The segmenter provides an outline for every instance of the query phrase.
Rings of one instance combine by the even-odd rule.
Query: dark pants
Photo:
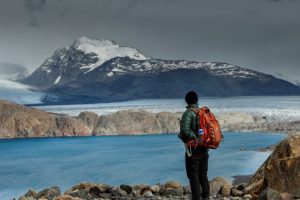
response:
[[[203,153],[193,152],[192,156],[190,157],[189,158],[186,154],[185,156],[186,170],[188,178],[189,178],[192,195],[192,200],[199,200],[201,196],[203,198],[207,198],[209,194],[209,189],[210,191],[209,184],[207,175],[208,167],[208,160],[209,156],[208,153]],[[202,189],[202,195],[201,192],[201,187]]]

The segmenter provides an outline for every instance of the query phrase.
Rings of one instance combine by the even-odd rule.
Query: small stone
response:
[[[37,200],[33,197],[28,197],[22,196],[18,199],[21,200]]]
[[[100,196],[100,194],[104,192],[105,191],[103,191],[96,186],[93,186],[89,189],[88,193],[92,195],[93,196]]]
[[[224,197],[223,200],[231,200],[227,197]]]
[[[169,196],[173,197],[175,196],[179,196],[183,195],[183,188],[175,189],[171,188],[167,188],[163,190],[162,189],[161,194],[164,196]]]
[[[84,190],[76,190],[68,194],[71,196],[80,198],[85,199],[87,196],[89,192],[87,189],[82,189]]]
[[[30,189],[24,196],[27,197],[31,197],[35,198],[37,194],[37,192],[33,190]]]
[[[169,188],[178,189],[182,187],[180,183],[176,181],[170,181],[166,183],[165,186],[167,188]]]
[[[243,194],[243,192],[235,188],[232,188],[231,191],[231,195],[236,196],[242,196]]]
[[[74,191],[79,190],[89,190],[91,187],[97,185],[92,183],[82,182],[84,183],[80,183],[67,190],[64,194],[68,194]]]
[[[242,198],[238,197],[232,197],[231,200],[242,200]]]
[[[68,195],[64,195],[62,196],[56,197],[55,200],[84,200],[81,198],[75,197]]]
[[[111,194],[109,193],[103,193],[99,195],[101,196],[100,197],[104,199],[111,199]]]
[[[242,197],[245,199],[249,199],[248,200],[252,199],[252,196],[250,194],[246,194]]]
[[[37,199],[44,198],[48,200],[52,200],[61,195],[60,188],[56,186],[53,186],[53,187],[45,189],[37,193],[36,197]]]
[[[160,191],[160,186],[158,185],[153,185],[149,187],[150,190],[155,193],[159,193]]]
[[[184,194],[191,194],[191,190],[190,186],[184,186],[183,189],[184,190]]]
[[[126,191],[123,190],[119,188],[113,188],[111,194],[112,196],[117,197],[126,196],[127,195]]]
[[[133,189],[132,186],[122,184],[121,186],[120,184],[120,188],[125,191],[126,191],[127,194],[131,194]]]
[[[147,190],[146,189],[143,193],[143,196],[146,197],[154,197],[154,196],[152,192],[153,191]]]

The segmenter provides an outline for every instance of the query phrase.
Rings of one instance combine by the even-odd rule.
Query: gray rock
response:
[[[120,184],[120,188],[125,191],[126,191],[127,194],[131,194],[133,190],[132,186],[128,185],[126,185],[122,184],[121,186]]]
[[[19,200],[35,200],[37,193],[33,190],[29,190],[27,193],[20,197],[19,196]]]
[[[21,200],[36,200],[36,199],[32,197],[28,197],[22,196],[18,199]]]
[[[49,200],[54,200],[56,196],[57,197],[61,195],[61,193],[60,188],[56,186],[53,186],[53,187],[45,189],[37,193],[36,197],[37,199],[45,197],[43,198],[45,198]]]
[[[127,195],[126,191],[123,190],[119,188],[113,188],[111,192],[111,195],[114,197],[119,197],[126,196]]]
[[[73,197],[76,197],[84,199],[86,198],[89,192],[87,189],[82,189],[84,190],[77,190],[73,191],[68,194],[69,195]]]

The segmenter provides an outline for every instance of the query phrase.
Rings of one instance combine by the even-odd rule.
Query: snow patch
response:
[[[106,74],[109,78],[110,77],[114,75],[114,73],[112,72],[110,72]]]
[[[54,84],[58,84],[61,78],[61,75],[58,77],[57,78],[54,83]]]
[[[88,38],[84,37],[80,37],[82,38],[77,39],[75,45],[76,48],[86,53],[87,54],[91,53],[95,53],[97,56],[98,60],[97,62],[90,65],[81,67],[81,69],[90,69],[86,72],[89,72],[100,66],[105,62],[115,57],[128,57],[137,60],[145,60],[150,59],[139,52],[139,51],[133,48],[127,47],[122,47],[115,43],[109,40],[92,40]]]
[[[112,72],[125,72],[125,71],[115,67],[112,69]]]

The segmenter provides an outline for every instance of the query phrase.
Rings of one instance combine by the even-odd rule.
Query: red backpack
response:
[[[223,137],[219,123],[212,112],[211,113],[208,107],[203,107],[199,109],[193,109],[197,116],[199,121],[199,128],[203,129],[203,134],[201,135],[200,142],[198,142],[199,140],[198,139],[190,141],[186,144],[189,146],[195,146],[199,145],[212,149],[217,149],[220,144],[223,138]]]

